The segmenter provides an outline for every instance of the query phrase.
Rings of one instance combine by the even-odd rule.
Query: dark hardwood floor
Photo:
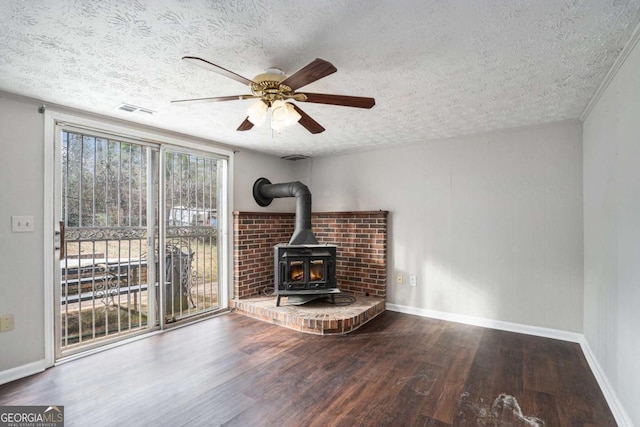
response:
[[[571,343],[423,318],[394,312],[385,312],[355,332],[344,336],[315,336],[293,331],[235,314],[225,315],[60,365],[34,376],[0,386],[0,405],[64,405],[66,426],[160,426],[414,426],[615,426],[614,419],[578,345]]]

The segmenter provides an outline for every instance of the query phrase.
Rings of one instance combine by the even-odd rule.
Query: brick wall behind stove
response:
[[[273,248],[276,244],[289,241],[294,229],[294,214],[234,212],[234,298],[244,298],[260,294],[266,289],[273,290],[274,274],[274,253]]]
[[[349,293],[386,297],[387,269],[387,211],[373,211],[369,212],[338,212],[312,213],[312,229],[319,242],[337,244],[337,277],[339,289]],[[287,243],[293,233],[296,215],[287,213],[234,212],[234,294],[236,298],[245,298],[261,294],[263,291],[272,292],[274,285],[274,273],[273,246],[280,243]]]
[[[317,239],[322,243],[331,243],[337,245],[337,277],[339,290],[359,294],[368,294],[372,296],[386,297],[387,271],[386,253],[387,245],[387,211],[376,211],[374,212],[352,212],[320,213],[312,214],[312,229]]]

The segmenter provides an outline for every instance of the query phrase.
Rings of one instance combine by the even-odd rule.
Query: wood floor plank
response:
[[[442,422],[448,423],[452,423],[458,410],[458,400],[465,389],[466,379],[467,379],[477,351],[477,347],[461,347],[456,348],[455,357],[449,365],[443,380],[435,390],[438,396],[434,406],[424,413]]]
[[[523,392],[522,398],[519,401],[524,413],[544,420],[547,426],[558,426],[563,425],[561,424],[557,409],[557,403],[552,395],[542,392],[526,389]]]
[[[385,312],[350,335],[342,336],[317,336],[300,333],[236,314],[225,315],[151,337],[57,366],[39,374],[0,386],[0,405],[64,405],[67,426],[105,425],[204,426],[418,426],[513,425],[514,420],[543,420],[546,426],[585,425],[614,426],[615,421],[578,344],[499,331],[391,312]]]
[[[523,351],[521,347],[507,346],[502,341],[498,351],[497,358],[500,362],[495,373],[494,390],[495,395],[505,392],[515,396],[521,395],[523,391]]]
[[[465,386],[465,392],[472,396],[479,397],[485,396],[492,397],[495,393],[495,389],[501,385],[494,386],[496,379],[496,375],[500,367],[498,358],[500,341],[499,337],[494,331],[486,330],[481,332],[482,336],[475,355]]]

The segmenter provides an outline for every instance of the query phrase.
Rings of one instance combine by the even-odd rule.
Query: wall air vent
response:
[[[118,106],[119,111],[120,110],[132,113],[136,112],[143,113],[150,115],[152,115],[156,112],[152,110],[147,108],[137,106],[130,104],[124,103]]]

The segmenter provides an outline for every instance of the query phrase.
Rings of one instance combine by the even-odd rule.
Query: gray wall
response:
[[[295,209],[295,199],[289,198],[274,199],[268,207],[260,207],[254,200],[252,194],[253,183],[259,178],[264,177],[268,179],[273,183],[289,182],[297,179],[295,176],[291,161],[283,160],[277,157],[272,156],[250,151],[240,151],[235,155],[234,192],[234,210],[239,211],[258,212],[256,211],[285,212],[293,212]]]
[[[585,302],[584,333],[591,348],[616,393],[634,424],[640,426],[640,319],[640,72],[640,46],[636,45],[584,123],[584,213],[585,235],[584,249],[585,269]]]
[[[388,303],[424,309],[581,333],[583,315],[582,176],[581,122],[572,121],[541,126],[435,141],[389,149],[315,159],[297,168],[301,177],[312,188],[314,211],[353,210],[390,210],[390,221]],[[418,284],[415,288],[408,285],[408,275],[416,275]],[[405,282],[402,286],[395,283],[396,274],[403,274]]]
[[[44,358],[44,345],[43,250],[44,178],[43,169],[44,163],[43,136],[44,116],[38,113],[38,105],[22,101],[10,100],[0,96],[0,232],[0,314],[14,314],[15,330],[0,333],[0,372],[27,364],[37,362]],[[30,233],[11,233],[11,219],[13,215],[34,215],[35,232]]]

